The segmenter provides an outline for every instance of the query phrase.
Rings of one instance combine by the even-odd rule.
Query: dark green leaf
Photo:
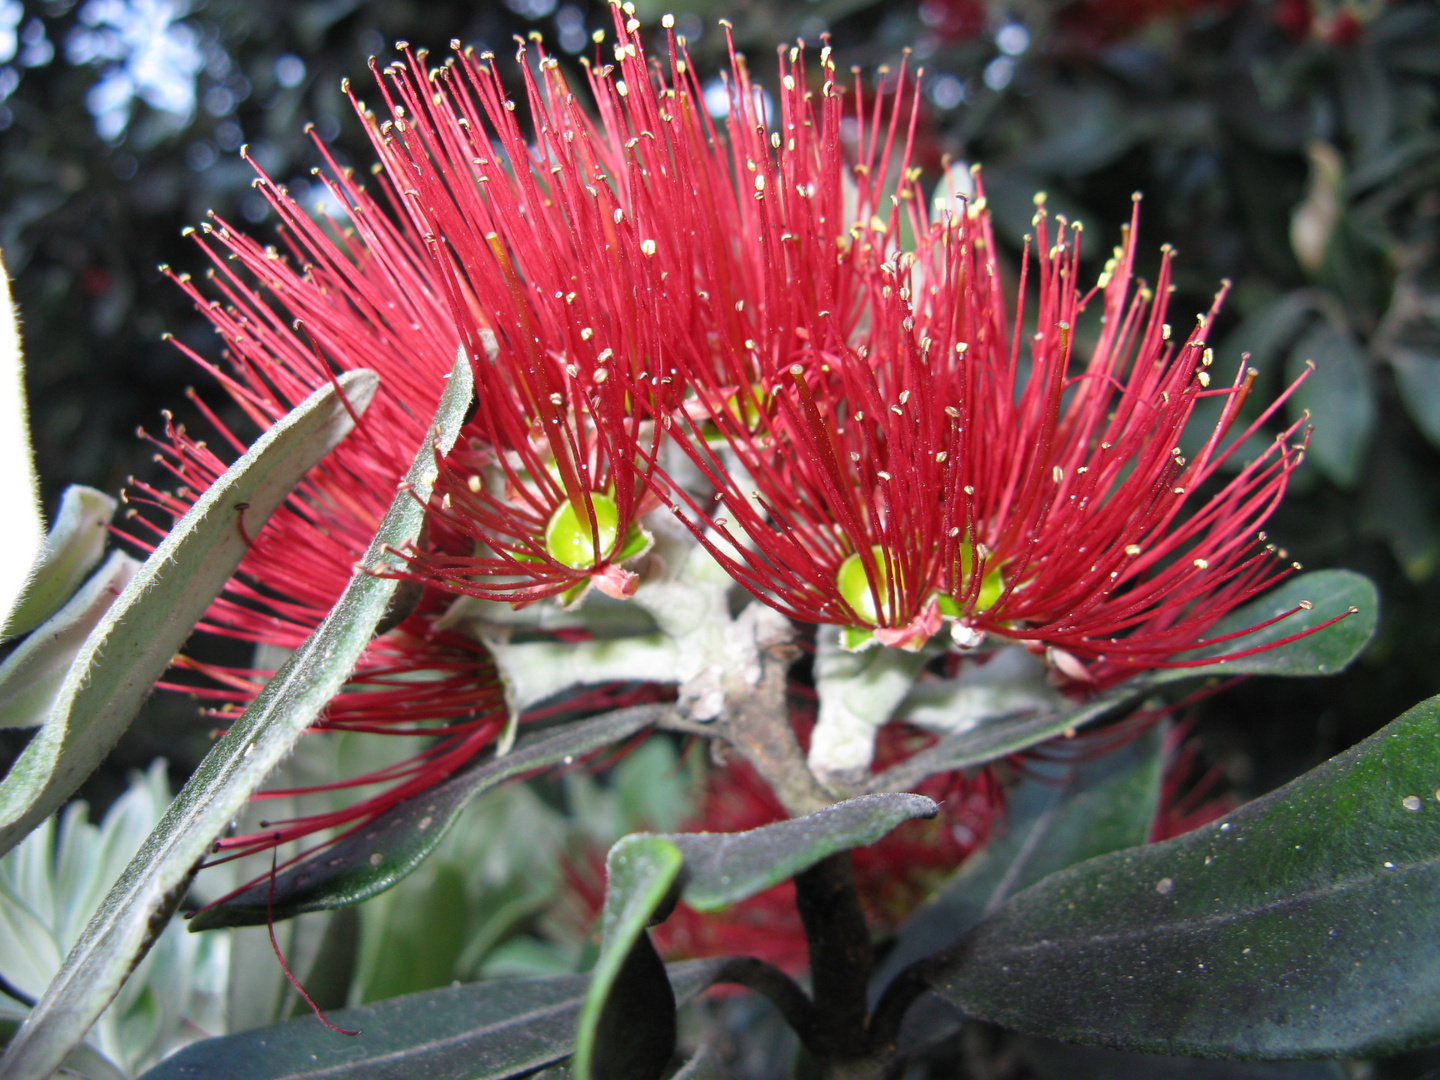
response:
[[[1351,488],[1359,479],[1377,414],[1373,381],[1363,355],[1348,332],[1326,320],[1316,323],[1292,348],[1287,365],[1287,377],[1293,380],[1301,375],[1313,360],[1314,370],[1290,400],[1290,410],[1297,419],[1307,409],[1314,427],[1308,450],[1309,459],[1325,476],[1340,487]]]
[[[307,471],[354,428],[354,417],[369,404],[377,385],[376,375],[364,370],[348,373],[335,384],[321,389],[275,424],[202,495],[161,542],[100,619],[71,664],[48,717],[0,785],[0,853],[9,849],[74,793],[119,738],[192,629],[249,549],[239,519],[256,532]]]
[[[931,775],[989,761],[1020,751],[1101,718],[1165,685],[1199,677],[1245,675],[1309,676],[1339,673],[1358,656],[1373,635],[1378,613],[1378,595],[1373,584],[1362,575],[1343,570],[1325,570],[1292,577],[1279,588],[1229,614],[1207,636],[1208,641],[1253,626],[1297,607],[1303,601],[1312,606],[1242,638],[1195,650],[1185,657],[1197,659],[1235,653],[1279,641],[1345,615],[1338,623],[1293,642],[1246,657],[1195,666],[1157,669],[1118,685],[1071,712],[1000,720],[945,738],[936,745],[872,779],[870,790],[904,790]],[[938,692],[933,685],[922,689],[931,698]]]
[[[673,1009],[663,1018],[654,1006],[665,997],[658,984],[646,927],[669,898],[684,861],[679,848],[666,837],[648,834],[632,834],[615,843],[607,858],[607,882],[602,921],[601,947],[578,1023],[572,1069],[578,1080],[632,1080],[620,1067],[636,1069],[633,1080],[657,1080],[673,1050],[674,1030]],[[612,998],[634,999],[644,1011],[628,1017]],[[627,1029],[634,1046],[629,1048],[617,1025]],[[664,970],[659,968],[659,980],[664,982]]]
[[[627,953],[607,993],[595,1028],[589,1075],[596,1080],[658,1080],[666,1070],[675,1049],[677,1031],[676,999],[664,966],[647,932],[642,930]]]
[[[1113,851],[1145,843],[1160,797],[1162,732],[1157,725],[1141,738],[1112,753],[1064,767],[1059,773],[1037,762],[1038,775],[1026,779],[1008,798],[1006,831],[970,857],[938,895],[908,921],[873,979],[877,991],[908,965],[947,946],[1017,892],[1070,865]]]
[[[559,727],[521,740],[508,755],[478,762],[434,788],[401,803],[359,831],[278,876],[274,888],[273,918],[282,919],[306,912],[358,903],[388,889],[411,872],[431,853],[467,804],[477,795],[506,780],[548,765],[576,758],[615,743],[654,723],[671,706],[647,704]],[[260,925],[267,921],[268,878],[220,905],[200,912],[191,922],[191,930],[205,930],[223,926]]]
[[[684,854],[683,897],[688,906],[700,911],[714,911],[728,907],[792,877],[835,852],[872,844],[906,820],[934,817],[939,807],[927,797],[911,794],[889,793],[863,796],[825,808],[808,815],[740,833],[684,833],[665,836]]]
[[[1035,1080],[1349,1080],[1350,1072],[1342,1062],[1283,1062],[1277,1063],[1239,1062],[1214,1059],[1138,1054],[1028,1037],[1018,1040],[1018,1054],[1035,1074]]]
[[[310,1017],[192,1044],[145,1073],[143,1080],[340,1080],[506,1080],[562,1060],[571,1053],[577,1019],[589,980],[585,974],[534,979],[498,980],[427,991],[335,1013],[329,1019],[361,1034],[352,1038],[335,1035]],[[690,961],[669,967],[669,980],[679,1001],[687,1001],[713,983],[727,960]]]
[[[1357,519],[1352,525],[1364,536],[1382,539],[1407,577],[1413,582],[1422,582],[1431,576],[1440,560],[1440,523],[1431,494],[1435,487],[1425,460],[1408,452],[1398,431],[1390,427],[1378,432],[1371,460],[1372,475],[1382,479],[1365,486],[1360,494]]]
[[[1147,1052],[1263,1059],[1373,1056],[1440,1041],[1440,910],[1433,901],[1440,884],[1440,699],[1429,699],[1354,748],[1220,821],[1163,844],[1113,853],[1062,871],[1017,896],[959,943],[933,987],[973,1016],[1036,1034]]]
[[[1421,432],[1432,445],[1440,447],[1440,356],[1412,349],[1398,348],[1392,351],[1389,358],[1405,408]]]
[[[367,645],[399,582],[393,578],[373,576],[370,569],[394,565],[392,553],[417,539],[436,472],[435,455],[452,447],[470,400],[472,381],[467,357],[462,348],[438,407],[436,418],[361,563],[335,607],[207,755],[94,916],[0,1064],[5,1080],[45,1080],[68,1049],[77,1044],[119,989],[181,897],[193,873],[216,838],[342,686]]]
[[[101,559],[108,537],[108,526],[117,505],[115,498],[101,491],[80,485],[71,485],[63,492],[59,510],[14,609],[0,629],[0,639],[28,633],[46,620],[70,598]]]
[[[1244,318],[1225,338],[1217,350],[1224,370],[1232,372],[1245,354],[1249,354],[1249,363],[1266,370],[1285,355],[1287,346],[1291,344],[1314,314],[1317,296],[1315,290],[1294,290],[1266,304]],[[1201,400],[1221,401],[1217,398]]]

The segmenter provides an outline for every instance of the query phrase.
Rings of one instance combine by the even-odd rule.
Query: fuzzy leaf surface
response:
[[[531,979],[501,979],[422,992],[334,1013],[331,1020],[362,1034],[352,1038],[337,1037],[309,1017],[192,1044],[145,1073],[143,1080],[410,1080],[506,1080],[565,1059],[572,1052],[576,1023],[590,978],[584,974]],[[687,1001],[712,984],[727,960],[713,959],[672,964],[667,972],[678,1001]]]
[[[0,853],[8,850],[73,794],[127,728],[139,706],[246,553],[245,531],[257,532],[305,473],[354,428],[352,413],[367,407],[379,382],[374,373],[362,369],[316,392],[274,425],[198,499],[130,580],[76,654],[44,724],[0,784]]]
[[[1440,887],[1440,699],[1432,697],[1350,750],[1217,822],[1162,844],[1116,852],[1067,869],[1020,893],[958,943],[931,986],[973,1016],[1035,1034],[1144,1052],[1250,1059],[1372,1057],[1440,1041],[1440,911],[1432,901]]]
[[[0,1072],[9,1080],[44,1080],[108,1004],[184,892],[188,882],[216,838],[344,684],[400,583],[359,569],[328,616],[278,672],[208,754],[94,916],[63,967],[0,1062]],[[418,537],[436,471],[435,452],[447,452],[457,436],[470,401],[472,378],[463,350],[441,399],[433,424],[361,563],[370,569]]]
[[[280,920],[306,912],[357,904],[392,887],[425,861],[472,798],[509,779],[584,755],[626,739],[671,710],[669,705],[641,705],[558,727],[520,740],[510,754],[477,762],[433,788],[400,803],[357,832],[280,874],[274,881],[273,919]],[[216,906],[202,911],[191,920],[190,929],[197,931],[226,926],[265,925],[271,884],[268,879]]]
[[[69,485],[62,494],[60,508],[30,571],[23,589],[0,631],[0,638],[26,634],[42,624],[72,596],[102,557],[108,537],[107,527],[117,506],[116,499],[107,493],[81,485]]]
[[[685,833],[665,835],[683,854],[682,896],[689,906],[705,913],[726,908],[792,877],[833,853],[874,843],[904,821],[935,816],[939,806],[925,796],[906,793],[886,793],[858,797],[797,818],[738,833]]]
[[[1378,592],[1368,578],[1348,570],[1322,570],[1292,577],[1278,588],[1230,614],[1210,631],[1209,640],[1254,626],[1308,601],[1312,607],[1239,639],[1195,650],[1180,659],[1198,659],[1239,652],[1278,641],[1322,624],[1355,608],[1355,612],[1332,626],[1295,641],[1247,657],[1194,666],[1157,669],[1117,685],[1068,713],[1023,716],[987,723],[949,737],[871,780],[870,790],[904,790],[931,775],[985,762],[1018,752],[1099,719],[1163,686],[1202,677],[1247,675],[1308,676],[1339,674],[1359,655],[1373,636],[1378,616]],[[919,693],[931,696],[944,693],[944,687],[917,687]],[[905,718],[903,706],[897,717]]]
[[[28,582],[35,557],[43,550],[44,532],[29,421],[24,365],[18,322],[18,311],[13,305],[8,274],[0,264],[0,504],[6,507],[5,563],[0,565],[0,621],[8,622]]]
[[[0,667],[0,727],[33,727],[43,723],[49,715],[70,667],[89,635],[133,577],[141,564],[122,551],[114,551],[106,561],[62,607],[17,645]]]

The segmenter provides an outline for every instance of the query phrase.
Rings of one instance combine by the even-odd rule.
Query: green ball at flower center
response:
[[[607,494],[591,493],[589,497],[598,536],[598,549],[595,545],[588,515],[568,501],[561,505],[552,516],[546,528],[545,539],[547,553],[558,562],[575,569],[585,569],[593,566],[613,549],[618,533],[619,514],[615,500]]]
[[[875,624],[880,621],[875,601],[860,553],[856,552],[842,562],[836,576],[836,584],[841,596],[858,615],[869,624]],[[871,550],[876,573],[876,590],[883,600],[888,600],[888,578],[883,549],[876,544]]]

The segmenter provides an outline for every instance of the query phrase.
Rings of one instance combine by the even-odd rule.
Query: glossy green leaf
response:
[[[102,557],[109,534],[107,528],[117,506],[116,498],[95,489],[72,484],[63,492],[59,511],[26,581],[24,589],[0,631],[0,638],[29,633],[56,612],[76,591]]]
[[[1036,772],[1008,795],[1006,830],[966,860],[948,884],[907,922],[873,978],[877,991],[908,965],[946,947],[1017,892],[1066,867],[1108,852],[1144,844],[1157,811],[1161,784],[1161,727],[1155,726],[1141,738],[1109,754],[1056,769],[1035,762]]]
[[[8,850],[69,797],[106,755],[249,548],[244,532],[256,533],[304,474],[352,429],[356,413],[368,406],[378,384],[373,372],[355,371],[315,393],[266,432],[198,500],[156,548],[90,634],[71,665],[48,718],[0,784],[0,852]]]
[[[1292,347],[1286,369],[1288,379],[1298,378],[1312,361],[1315,369],[1290,399],[1291,414],[1297,417],[1308,410],[1313,427],[1307,456],[1324,475],[1340,487],[1351,488],[1358,481],[1378,414],[1374,386],[1365,358],[1348,332],[1326,320],[1318,322]]]
[[[789,879],[833,853],[874,843],[904,821],[935,816],[939,806],[924,796],[905,793],[887,793],[863,796],[830,806],[799,818],[787,820],[740,833],[684,833],[665,836],[684,856],[682,895],[689,907],[705,912],[723,909]]]
[[[668,837],[635,833],[616,842],[607,858],[607,884],[602,920],[602,943],[578,1023],[572,1071],[578,1080],[658,1080],[673,1051],[675,1032],[673,1009],[661,1008],[668,986],[652,947],[646,929],[668,898],[684,861],[680,850]]]
[[[409,995],[335,1013],[329,1019],[360,1034],[352,1038],[336,1035],[309,1017],[192,1044],[144,1074],[145,1080],[352,1080],[506,1080],[565,1059],[572,1051],[577,1020],[590,978],[585,974],[531,979],[507,979],[460,985]],[[672,964],[667,973],[678,1002],[688,1001],[713,983],[728,961],[716,959]]]
[[[667,705],[643,705],[558,727],[521,740],[508,755],[480,761],[435,787],[401,803],[354,834],[280,874],[274,881],[273,910],[268,878],[222,904],[201,911],[191,922],[191,930],[206,930],[224,926],[264,925],[269,911],[276,920],[302,913],[358,903],[391,887],[415,869],[433,851],[464,808],[476,796],[502,782],[546,766],[569,761],[618,742],[649,726],[672,709]]]
[[[0,666],[0,727],[33,727],[43,723],[50,713],[70,667],[89,635],[133,577],[141,563],[117,550],[93,576],[55,613],[21,642]]]
[[[1165,685],[1202,677],[1246,675],[1308,676],[1335,674],[1343,670],[1360,654],[1373,636],[1378,615],[1378,593],[1368,578],[1347,570],[1324,570],[1293,577],[1273,591],[1230,614],[1206,636],[1211,640],[1258,624],[1297,607],[1302,601],[1311,605],[1270,626],[1234,640],[1195,650],[1181,658],[1199,659],[1237,653],[1276,642],[1344,616],[1333,625],[1302,638],[1246,657],[1195,666],[1157,669],[1113,687],[1073,711],[1059,714],[1026,715],[984,724],[949,737],[869,781],[870,791],[903,790],[931,775],[989,761],[1022,750],[1104,717]],[[932,697],[944,689],[933,686],[916,689]],[[903,706],[897,718],[906,716]]]
[[[43,1080],[115,995],[132,965],[144,954],[155,930],[181,898],[191,875],[230,821],[347,679],[398,586],[397,579],[372,576],[368,569],[392,564],[393,553],[418,538],[436,471],[435,454],[452,446],[470,402],[472,379],[463,351],[452,372],[433,425],[356,573],[332,611],[211,750],[111,892],[0,1063],[0,1072],[9,1080]]]
[[[1224,819],[1166,843],[1106,855],[1055,874],[1017,896],[959,943],[931,985],[971,1015],[1032,1033],[1138,1051],[1257,1059],[1371,1057],[1440,1041],[1440,910],[1433,901],[1440,886],[1440,697],[1418,705],[1361,744]]]

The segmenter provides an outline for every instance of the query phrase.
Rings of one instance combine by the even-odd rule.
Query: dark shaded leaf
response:
[[[1034,1038],[1025,1038],[1019,1041],[1019,1054],[1036,1074],[1036,1080],[1192,1080],[1348,1080],[1350,1073],[1340,1062],[1300,1062],[1260,1063],[1128,1053]]]
[[[330,1019],[361,1034],[352,1038],[335,1035],[310,1017],[191,1044],[144,1074],[143,1080],[414,1080],[498,1080],[523,1075],[569,1056],[589,976],[573,975],[536,979],[496,980],[427,991],[335,1013]],[[713,983],[726,959],[684,962],[669,967],[669,979],[679,1002],[687,1001]]]
[[[1037,762],[1038,775],[1026,779],[1007,799],[1007,829],[966,860],[948,884],[903,926],[895,944],[877,970],[872,985],[876,994],[906,966],[951,944],[1011,896],[1055,872],[1095,856],[1145,843],[1160,798],[1162,733],[1158,724],[1142,737],[1110,754],[1064,767],[1058,775]]]
[[[961,941],[931,985],[971,1015],[1034,1034],[1147,1052],[1259,1059],[1358,1057],[1390,1053],[1440,1040],[1440,910],[1432,902],[1440,883],[1440,699],[1429,699],[1354,748],[1218,822],[1166,843],[1106,855],[1053,875],[1015,898]]]
[[[1294,418],[1308,410],[1313,427],[1307,457],[1328,478],[1341,488],[1350,488],[1358,481],[1378,413],[1373,382],[1363,355],[1348,332],[1326,320],[1317,323],[1292,347],[1287,364],[1287,378],[1298,378],[1313,360],[1315,370],[1290,399],[1289,406]]]
[[[355,904],[387,890],[415,869],[431,853],[467,804],[476,796],[506,780],[543,767],[579,757],[620,741],[651,724],[672,707],[665,705],[642,705],[559,727],[521,740],[507,756],[477,762],[429,791],[402,802],[358,832],[279,875],[275,882],[273,917],[280,920],[305,912]],[[269,879],[217,906],[203,910],[190,922],[192,931],[226,926],[261,925],[266,922]]]
[[[1362,575],[1343,570],[1324,570],[1293,577],[1275,590],[1232,613],[1211,630],[1209,640],[1253,626],[1293,608],[1303,601],[1312,605],[1271,626],[1239,639],[1184,654],[1195,659],[1238,652],[1279,641],[1354,610],[1338,623],[1299,640],[1246,657],[1197,666],[1157,669],[1118,685],[1069,713],[1019,717],[989,723],[951,736],[871,780],[870,790],[905,790],[931,775],[993,760],[1017,752],[1101,718],[1166,685],[1200,677],[1244,675],[1308,676],[1339,673],[1357,657],[1373,636],[1378,614],[1378,595],[1373,584]],[[932,697],[944,689],[933,684],[918,689]]]
[[[368,571],[399,557],[390,554],[418,538],[436,471],[435,453],[452,447],[470,399],[472,381],[468,359],[461,348],[431,428],[354,576],[333,610],[271,680],[204,759],[91,920],[60,971],[0,1063],[0,1072],[9,1080],[45,1080],[68,1050],[77,1043],[112,999],[182,897],[190,879],[215,840],[344,683],[366,647],[398,584],[397,579],[374,576]]]
[[[1423,582],[1433,573],[1440,558],[1440,524],[1433,505],[1432,493],[1434,486],[1425,466],[1406,452],[1393,427],[1378,432],[1372,459],[1374,474],[1384,480],[1364,486],[1359,496],[1358,526],[1361,534],[1383,539],[1407,578],[1414,582]]]
[[[665,836],[684,854],[683,897],[688,906],[700,911],[717,911],[789,879],[833,853],[874,843],[904,821],[935,816],[939,806],[925,796],[887,792],[855,798],[797,818],[738,833],[684,833]]]
[[[1440,356],[1407,348],[1395,348],[1389,358],[1406,411],[1424,436],[1432,445],[1440,447]]]
[[[676,999],[664,966],[647,932],[642,930],[627,953],[607,994],[595,1028],[590,1075],[596,1080],[660,1080],[674,1052],[677,1032]]]

